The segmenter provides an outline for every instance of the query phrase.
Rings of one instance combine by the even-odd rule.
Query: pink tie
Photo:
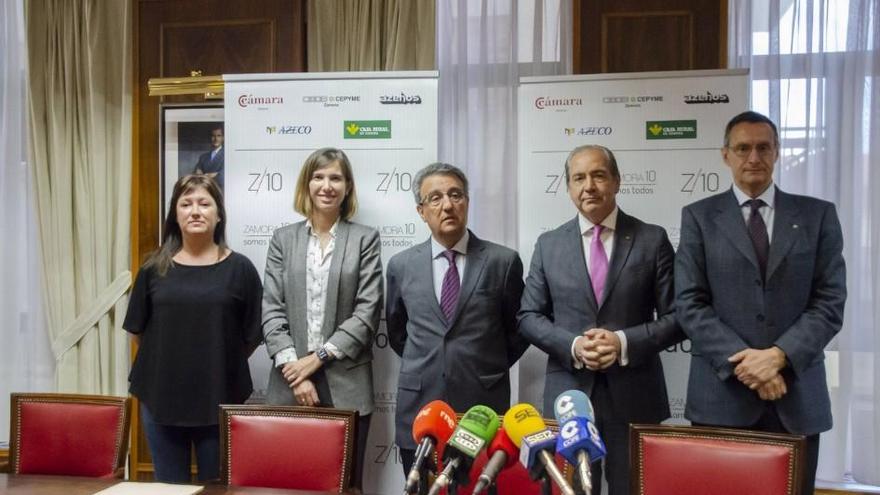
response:
[[[596,298],[597,304],[601,304],[608,270],[608,261],[604,246],[601,239],[601,235],[603,228],[602,224],[593,226],[593,236],[590,249],[590,266],[589,268],[592,287]]]

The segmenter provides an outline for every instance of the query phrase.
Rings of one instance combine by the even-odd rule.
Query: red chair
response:
[[[497,493],[505,495],[542,495],[541,482],[531,480],[527,471],[521,463],[517,462],[515,465],[500,472],[496,481]],[[470,479],[471,483],[458,489],[458,495],[472,495],[474,486],[488,459],[487,453],[484,449],[476,458],[470,472]],[[557,465],[571,485],[573,471],[568,463],[562,457],[557,455],[555,459]],[[558,424],[555,420],[545,419],[545,423],[554,433],[558,433]],[[552,493],[556,495],[560,493],[557,486],[552,483]],[[460,412],[457,418],[461,418]]]
[[[13,393],[11,397],[10,459],[11,471],[15,474],[42,474],[99,477],[122,477],[124,473],[124,462],[127,454],[130,420],[131,399],[120,397],[68,394],[32,393]]]
[[[701,494],[724,495],[799,495],[804,459],[805,439],[801,436],[719,428],[655,425],[630,425],[631,491],[633,495]]]
[[[225,485],[309,490],[341,493],[349,488],[354,456],[354,443],[357,412],[327,408],[251,405],[220,405],[221,474]]]

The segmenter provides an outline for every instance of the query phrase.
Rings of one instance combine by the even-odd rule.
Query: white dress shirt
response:
[[[776,189],[775,184],[771,183],[767,189],[755,199],[763,200],[765,204],[758,209],[761,215],[767,228],[768,242],[772,242],[772,237],[774,220],[775,202],[775,195]],[[753,199],[734,184],[733,191],[740,207],[747,227],[751,213],[751,208],[746,202]]]
[[[609,268],[610,268],[614,239],[619,208],[615,206],[612,212],[599,224],[603,226],[601,234],[601,239],[608,261]],[[579,212],[578,219],[580,231],[582,235],[582,250],[588,273],[589,275],[589,271],[591,256],[591,244],[593,240],[594,232],[594,224]],[[620,354],[617,362],[622,366],[628,365],[627,348],[627,341],[624,332],[618,330],[614,332],[618,337],[620,341]],[[579,337],[575,337],[572,342],[571,347],[571,353],[574,360],[574,367],[579,370],[584,365],[577,358],[575,354],[575,343]]]
[[[326,299],[330,268],[335,244],[338,221],[329,229],[329,243],[322,249],[319,236],[313,229],[310,219],[305,225],[309,236],[306,258],[306,307],[308,351],[312,352],[324,345],[327,351],[338,359],[342,353],[333,344],[323,342],[322,328],[326,306]],[[291,346],[281,350],[274,357],[276,367],[280,367],[287,363],[297,360],[295,348]]]
[[[432,235],[431,239],[432,261],[432,266],[434,290],[438,303],[441,299],[442,284],[449,266],[448,260],[441,254],[448,249],[442,245]],[[458,272],[460,284],[463,279],[467,255],[467,247],[469,239],[469,233],[466,229],[464,235],[451,249],[457,253],[455,261]]]

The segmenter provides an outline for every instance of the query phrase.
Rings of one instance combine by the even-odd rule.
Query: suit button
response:
[[[756,317],[757,321],[762,322],[763,322],[765,318],[764,315],[760,314],[759,313]]]
[[[757,286],[761,286],[762,284],[761,280],[757,279],[755,281],[755,285]]]

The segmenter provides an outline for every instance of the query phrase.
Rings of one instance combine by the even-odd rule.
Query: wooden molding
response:
[[[203,95],[205,99],[222,100],[224,95],[224,83],[221,75],[214,76],[194,76],[188,77],[150,78],[148,82],[149,96],[188,95]]]

